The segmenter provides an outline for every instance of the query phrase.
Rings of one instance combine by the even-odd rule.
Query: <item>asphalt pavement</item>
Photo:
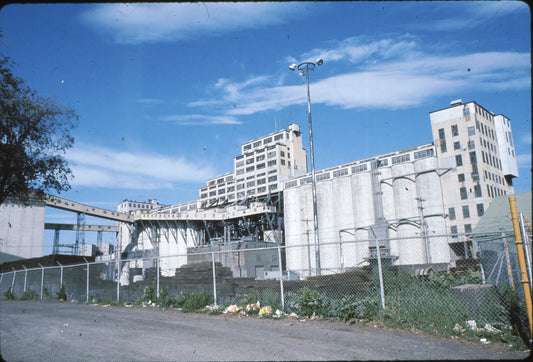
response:
[[[131,308],[70,303],[2,301],[0,305],[0,354],[7,361],[183,361],[334,360],[452,360],[525,359],[530,353],[509,351],[502,347],[477,345],[470,343],[440,339],[419,334],[385,330],[369,327],[362,328],[344,323],[302,318],[289,318],[275,320],[235,315],[220,315],[216,316],[150,308]]]

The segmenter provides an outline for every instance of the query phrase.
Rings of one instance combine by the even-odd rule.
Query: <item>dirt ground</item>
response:
[[[287,318],[280,320],[263,319],[252,317],[221,315],[215,316],[149,308],[104,307],[70,303],[2,301],[0,305],[0,352],[5,361],[166,361],[170,360],[187,361],[328,360],[430,360],[523,359],[529,357],[529,352],[512,352],[501,347],[477,345],[409,333],[384,330],[369,327],[361,328],[337,322]]]

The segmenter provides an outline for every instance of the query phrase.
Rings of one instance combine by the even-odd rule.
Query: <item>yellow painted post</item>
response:
[[[528,275],[526,266],[525,257],[523,246],[516,205],[516,198],[512,196],[509,198],[509,202],[511,211],[511,215],[513,224],[513,228],[515,236],[515,242],[517,249],[518,260],[520,269],[521,281],[523,288],[530,329],[531,336],[533,334],[532,302],[531,293],[529,285]]]

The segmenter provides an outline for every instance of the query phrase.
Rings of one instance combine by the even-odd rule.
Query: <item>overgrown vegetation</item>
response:
[[[56,292],[57,298],[60,301],[66,301],[67,299],[66,288],[64,284],[62,284],[58,292]]]
[[[4,294],[5,298],[8,300],[15,300],[15,298],[14,293],[13,293],[11,288],[9,288]]]
[[[39,294],[31,289],[27,289],[22,295],[20,299],[20,300],[27,301],[34,300],[38,300],[39,298]]]

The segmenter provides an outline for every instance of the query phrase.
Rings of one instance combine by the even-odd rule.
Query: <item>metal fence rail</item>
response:
[[[458,324],[462,326],[473,323],[478,327],[508,328],[512,323],[514,305],[508,295],[515,293],[521,307],[524,293],[518,280],[520,274],[512,232],[496,232],[480,234],[439,235],[380,239],[358,239],[356,232],[351,239],[344,237],[340,240],[325,240],[320,243],[320,271],[315,266],[316,244],[280,245],[264,248],[237,249],[221,246],[216,252],[208,248],[183,254],[80,263],[75,265],[44,266],[6,272],[0,275],[0,294],[3,299],[10,293],[17,299],[29,294],[40,299],[56,299],[62,285],[68,301],[89,302],[101,301],[133,303],[144,295],[146,287],[153,288],[156,298],[163,294],[173,297],[184,291],[211,293],[215,305],[224,306],[257,301],[274,309],[311,315],[342,316],[351,313],[353,318],[368,319],[378,314],[398,323],[420,328],[453,329]]]

